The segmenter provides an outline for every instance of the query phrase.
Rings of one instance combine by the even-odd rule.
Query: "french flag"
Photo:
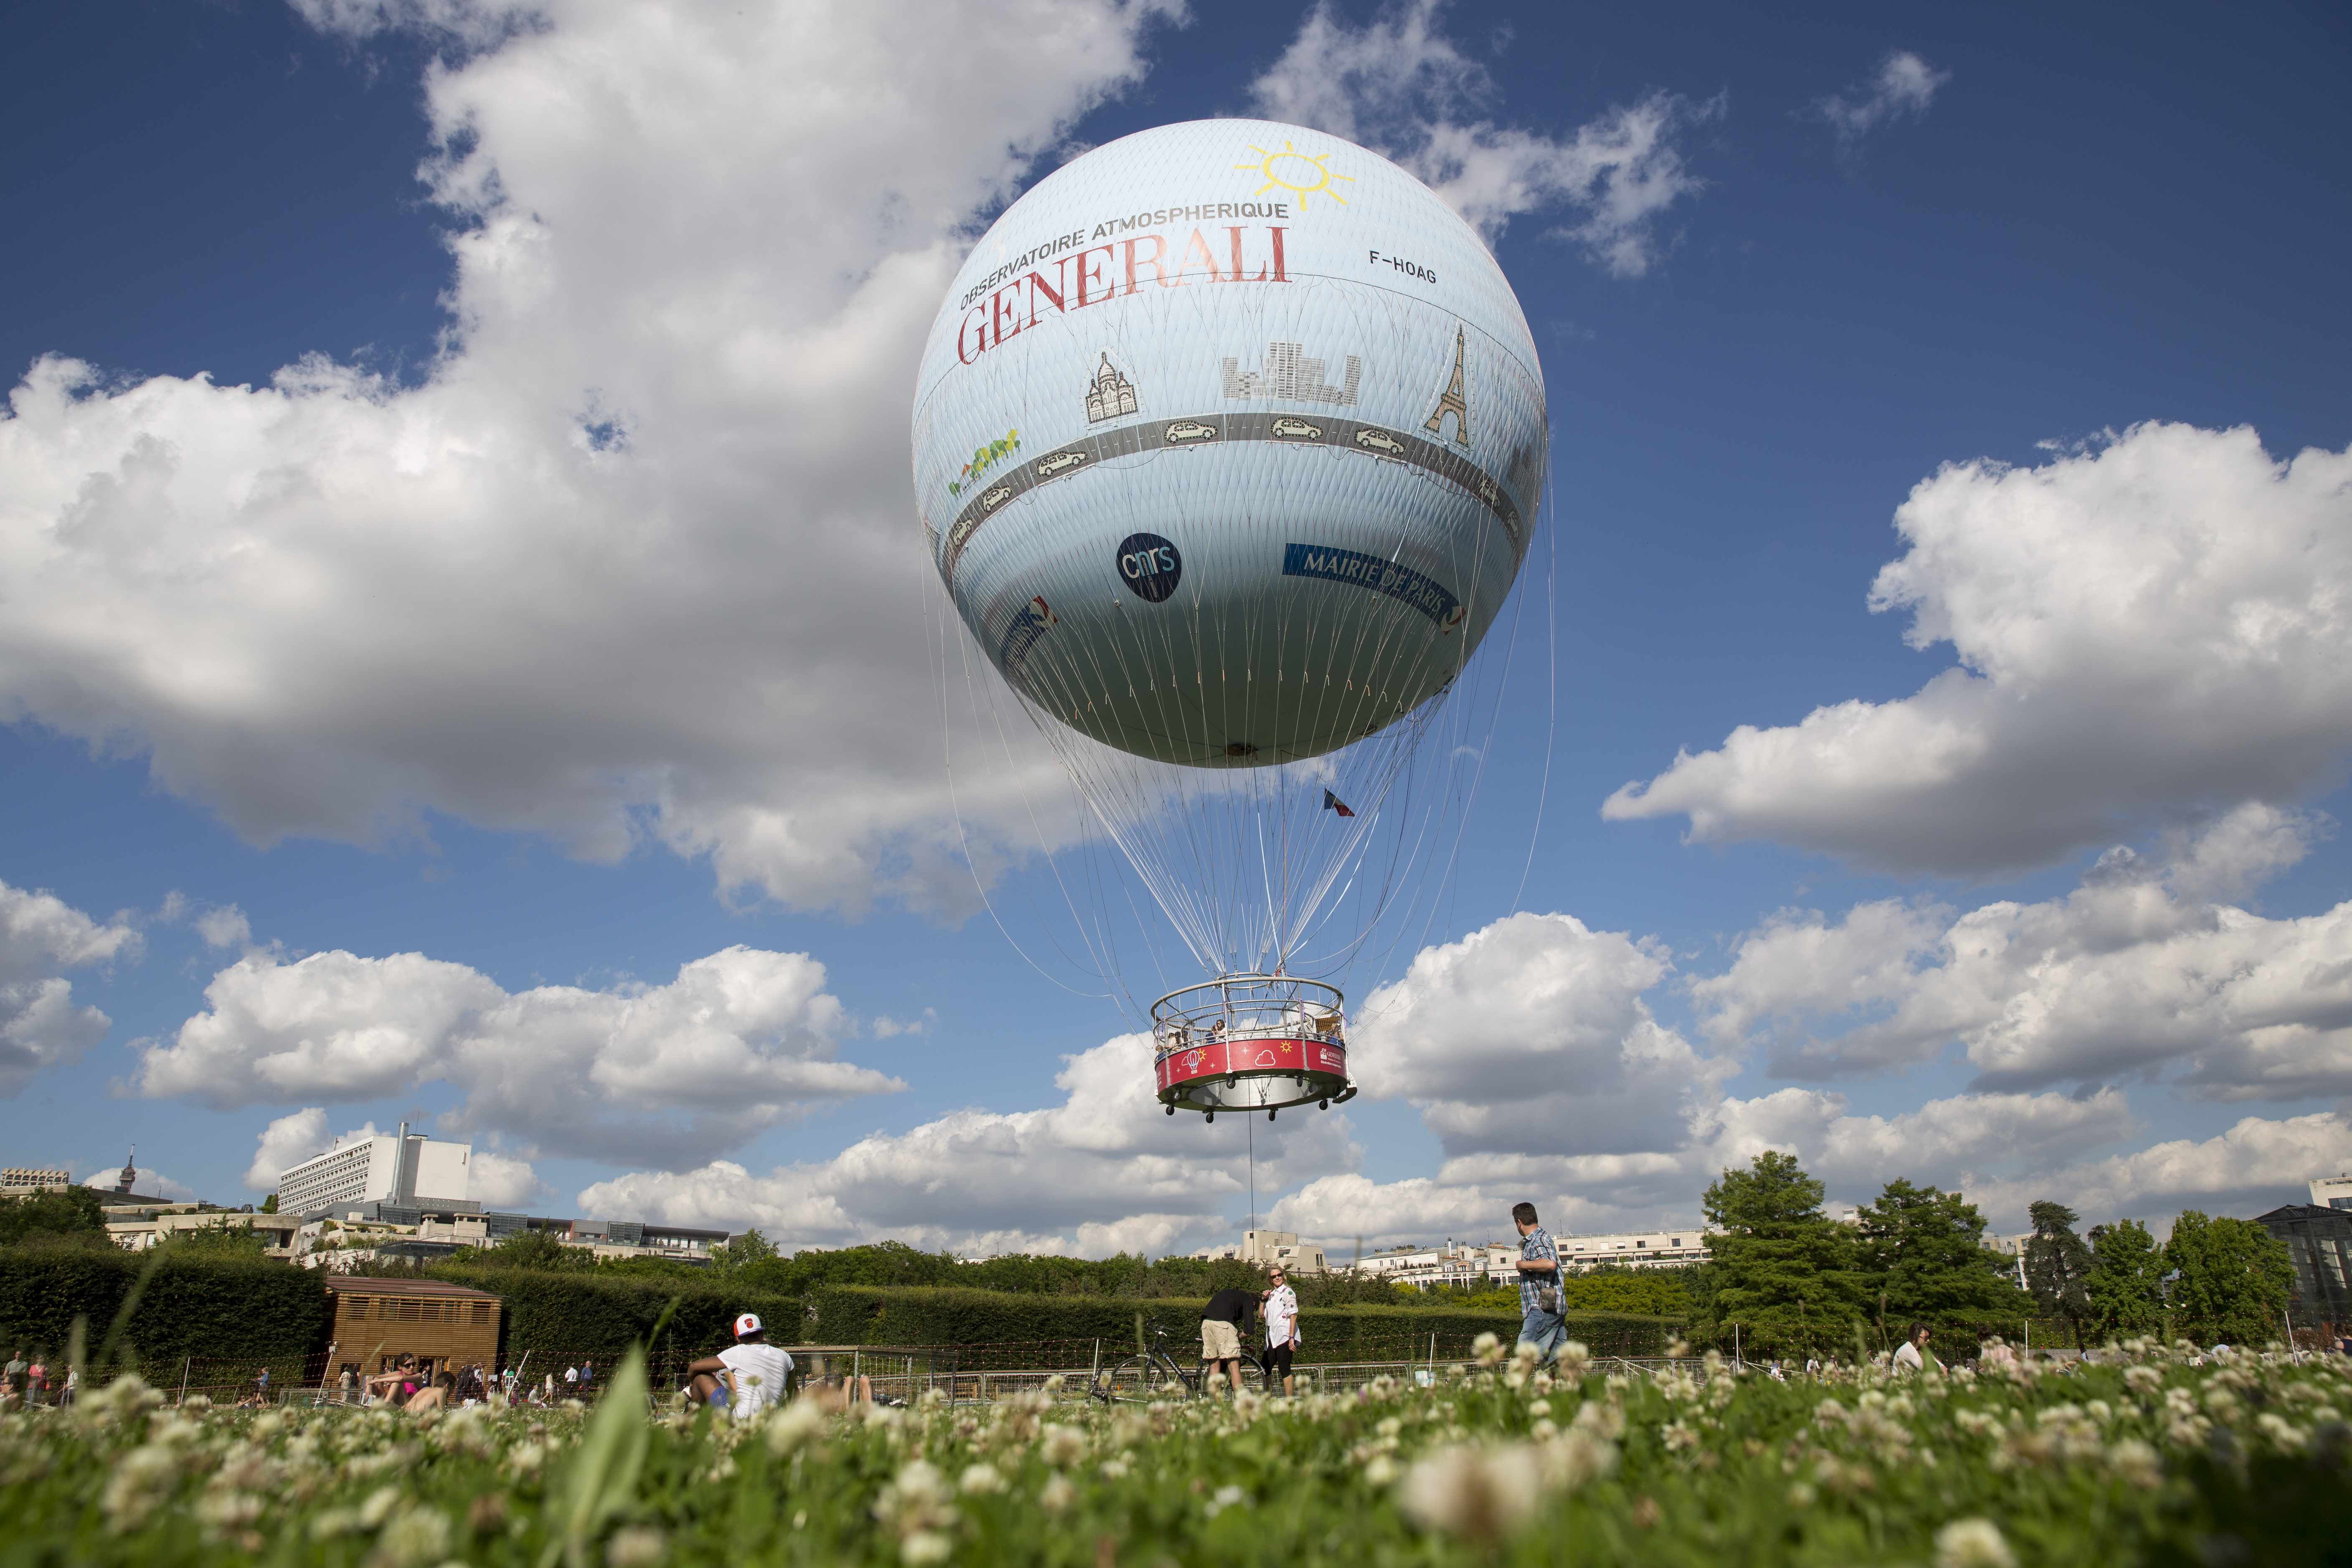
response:
[[[1336,811],[1338,815],[1343,818],[1352,818],[1357,814],[1327,788],[1325,794],[1324,809]]]

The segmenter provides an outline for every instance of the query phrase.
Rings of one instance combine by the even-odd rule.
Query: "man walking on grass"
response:
[[[1518,1343],[1532,1345],[1547,1359],[1554,1354],[1566,1341],[1559,1256],[1555,1243],[1538,1225],[1537,1209],[1530,1202],[1520,1202],[1512,1208],[1512,1218],[1522,1239],[1522,1255],[1517,1263],[1523,1319]]]

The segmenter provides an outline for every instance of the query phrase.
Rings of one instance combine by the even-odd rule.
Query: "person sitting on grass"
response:
[[[855,1404],[874,1404],[870,1377],[865,1375],[834,1375],[814,1379],[804,1384],[801,1396],[814,1401],[819,1407],[830,1413],[841,1413]]]
[[[404,1408],[411,1415],[446,1409],[450,1401],[450,1392],[456,1379],[446,1371],[437,1375],[430,1384],[415,1392],[407,1401]]]
[[[735,1396],[733,1375],[718,1354],[714,1353],[691,1364],[690,1375],[686,1391],[691,1406],[698,1407],[709,1406],[723,1412],[729,1408]],[[709,1370],[693,1371],[701,1367],[713,1367]]]
[[[723,1370],[732,1375],[730,1405],[738,1420],[751,1420],[766,1408],[782,1403],[793,1363],[790,1355],[766,1342],[763,1322],[754,1312],[740,1314],[734,1323],[736,1343],[714,1356],[698,1359],[687,1368],[690,1376],[717,1374]]]
[[[1893,1365],[1896,1373],[1914,1374],[1932,1370],[1941,1372],[1941,1366],[1927,1350],[1931,1333],[1927,1324],[1915,1322],[1911,1324],[1905,1342],[1894,1354]]]

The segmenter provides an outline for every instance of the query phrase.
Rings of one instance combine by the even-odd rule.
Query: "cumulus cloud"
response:
[[[136,1087],[148,1097],[187,1097],[222,1107],[310,1098],[348,1102],[405,1093],[434,1081],[456,1085],[465,1099],[441,1119],[445,1130],[460,1134],[498,1131],[554,1154],[675,1165],[731,1148],[815,1105],[904,1088],[899,1079],[835,1059],[845,1016],[814,958],[735,946],[684,965],[668,985],[625,984],[604,991],[551,985],[511,995],[470,967],[407,953],[373,959],[335,950],[289,963],[261,952],[217,973],[205,991],[210,1010],[187,1019],[173,1040],[144,1050]]]
[[[77,1061],[110,1027],[109,1016],[94,1007],[73,1004],[70,982],[57,974],[58,970],[105,964],[119,956],[135,958],[141,948],[140,934],[121,915],[103,925],[46,892],[28,892],[0,882],[0,1096],[14,1095],[41,1071]]]
[[[191,1186],[150,1167],[134,1167],[136,1176],[131,1190],[142,1196],[159,1197],[178,1201],[194,1201],[198,1196]],[[114,1191],[120,1179],[121,1166],[110,1166],[81,1178],[81,1184],[102,1194]]]
[[[1570,915],[1511,915],[1456,943],[1423,949],[1400,981],[1372,992],[1356,1015],[1354,1057],[1366,1094],[1414,1103],[1450,1155],[1475,1151],[1622,1153],[1673,1146],[1694,1103],[1728,1069],[1702,1058],[1679,1035],[1656,1024],[1643,998],[1669,970],[1659,945],[1592,930]]]
[[[1950,72],[1936,70],[1917,55],[1906,49],[1888,52],[1873,77],[1839,93],[1824,97],[1814,103],[1812,112],[1834,129],[1842,150],[1849,151],[1863,137],[1879,126],[1904,118],[1923,118],[1938,89],[1950,79]]]
[[[1197,1116],[1166,1117],[1152,1095],[1149,1037],[1126,1035],[1067,1059],[1055,1082],[1066,1094],[1059,1106],[1024,1112],[958,1111],[900,1134],[874,1134],[826,1161],[791,1165],[761,1176],[729,1160],[678,1174],[634,1174],[593,1186],[578,1195],[583,1213],[644,1216],[677,1224],[755,1226],[781,1244],[830,1246],[887,1238],[973,1256],[1010,1251],[1160,1253],[1226,1233],[1225,1212],[1246,1204],[1247,1137],[1255,1138],[1259,1189],[1268,1194],[1357,1162],[1347,1119],[1338,1113],[1295,1112],[1293,1119],[1245,1126],[1235,1117],[1205,1126]]]
[[[14,391],[0,437],[0,712],[92,739],[137,737],[162,787],[204,802],[256,843],[299,833],[366,843],[420,832],[430,811],[546,836],[582,856],[611,859],[648,840],[710,859],[719,878],[804,906],[860,904],[878,888],[923,905],[970,898],[946,790],[905,455],[910,379],[924,332],[977,216],[1005,197],[1071,118],[1138,77],[1144,3],[1040,0],[1001,16],[962,6],[553,0],[526,8],[443,0],[308,0],[310,21],[359,41],[387,27],[417,30],[448,54],[424,79],[425,195],[453,225],[446,345],[414,387],[313,359],[252,387],[168,375],[122,385],[70,357],[41,360]],[[1010,779],[959,780],[966,817],[1030,836]]]
[[[1722,1169],[1744,1166],[1768,1148],[1791,1153],[1825,1183],[1832,1206],[1867,1203],[1897,1176],[1963,1191],[1999,1232],[2023,1229],[2028,1204],[2053,1197],[2095,1218],[2130,1217],[2164,1224],[2183,1207],[2244,1215],[2302,1199],[2309,1174],[2352,1165],[2352,1121],[2337,1112],[2281,1119],[2249,1117],[2212,1139],[2171,1141],[2102,1157],[2079,1156],[2143,1132],[2119,1091],[2105,1089],[2087,1097],[2055,1094],[1972,1094],[1939,1099],[1895,1116],[1853,1114],[1842,1095],[1790,1087],[1753,1100],[1728,1099],[1695,1120],[1685,1146],[1640,1156],[1486,1157],[1448,1161],[1436,1176],[1382,1183],[1351,1172],[1318,1178],[1273,1206],[1267,1223],[1345,1248],[1351,1237],[1370,1247],[1452,1237],[1507,1236],[1509,1206],[1531,1200],[1555,1234],[1697,1225],[1699,1195]]]
[[[487,1209],[519,1210],[552,1193],[552,1189],[541,1178],[528,1162],[477,1146],[469,1158],[468,1197]]]
[[[271,1121],[257,1137],[257,1152],[242,1179],[247,1189],[265,1193],[276,1189],[284,1170],[328,1149],[328,1119],[323,1107],[309,1107]],[[364,1135],[373,1136],[373,1124]]]
[[[1253,105],[1262,116],[1317,128],[1375,148],[1416,174],[1492,243],[1514,216],[1564,206],[1575,215],[1556,233],[1578,245],[1612,274],[1632,277],[1646,271],[1657,256],[1656,222],[1669,207],[1704,184],[1686,167],[1678,134],[1722,112],[1721,99],[1701,104],[1664,91],[1613,109],[1564,140],[1498,125],[1478,114],[1497,94],[1485,68],[1464,56],[1437,27],[1444,0],[1412,0],[1360,28],[1350,26],[1328,0],[1307,16],[1290,47],[1252,86]]]
[[[1961,915],[1944,906],[1885,901],[1859,905],[1833,925],[1816,912],[1785,912],[1738,939],[1729,968],[1689,987],[1714,1039],[1764,1049],[1776,1074],[1817,1078],[1874,1072],[1929,1060],[1958,1040],[1979,1072],[1978,1088],[2003,1091],[2123,1079],[2168,1080],[2203,1098],[2291,1100],[2352,1093],[2352,904],[2298,918],[2267,919],[2226,901],[2303,857],[2315,819],[2252,804],[2154,857],[2119,847],[2102,856],[2072,894],[2042,903],[1992,902]]]
[[[2150,423],[2028,470],[1984,460],[1948,465],[1916,487],[1895,518],[1910,549],[1880,571],[1869,601],[1874,611],[1911,610],[1910,646],[1952,643],[1959,663],[1904,700],[1821,706],[1793,727],[1738,727],[1717,750],[1681,755],[1664,774],[1621,788],[1601,808],[1612,821],[1687,814],[1695,841],[1768,838],[1891,870],[1977,875],[2042,864],[2146,823],[2184,824],[2251,800],[2284,806],[2337,778],[2352,737],[2352,450],[2273,461],[2252,432]]]

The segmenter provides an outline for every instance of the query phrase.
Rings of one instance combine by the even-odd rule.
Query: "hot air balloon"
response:
[[[1349,1095],[1342,992],[1308,972],[1353,948],[1335,913],[1387,826],[1423,740],[1504,605],[1527,554],[1545,476],[1548,430],[1539,362],[1517,297],[1476,234],[1409,172],[1345,140],[1276,122],[1224,119],[1159,127],[1108,143],[1054,171],[1005,210],[963,262],[929,336],[914,403],[913,470],[925,541],[962,626],[1034,718],[1094,815],[1208,976],[1152,1005],[1159,1096],[1171,1112],[1333,1103]]]

